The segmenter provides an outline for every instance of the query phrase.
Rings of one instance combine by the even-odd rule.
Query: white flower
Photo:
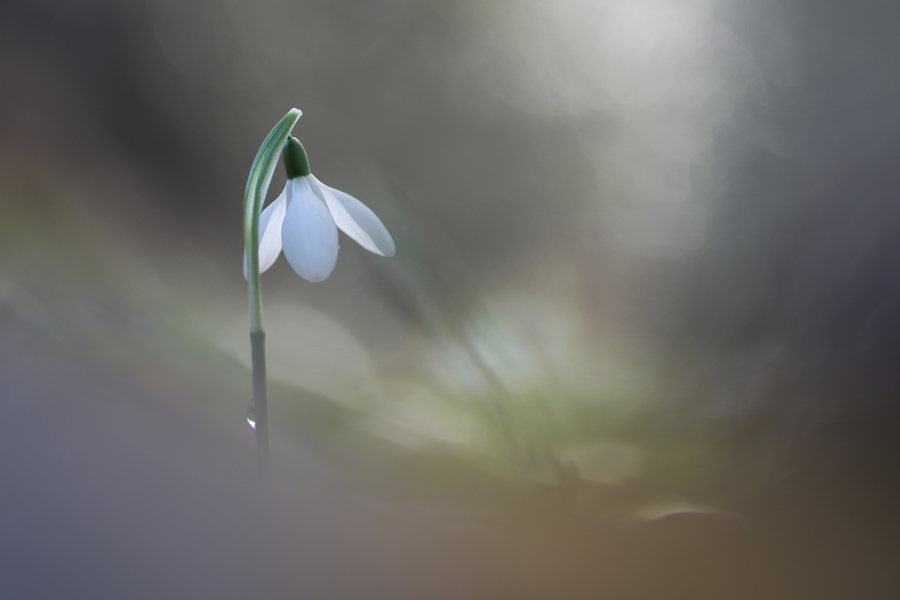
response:
[[[393,256],[395,248],[392,238],[375,213],[354,197],[321,183],[312,174],[289,178],[284,189],[277,199],[261,212],[259,224],[259,254],[260,274],[273,265],[282,250],[291,267],[303,278],[313,282],[322,281],[328,277],[336,264],[339,246],[337,229],[341,230],[367,250],[383,256]],[[246,254],[244,260],[244,276],[247,277]]]

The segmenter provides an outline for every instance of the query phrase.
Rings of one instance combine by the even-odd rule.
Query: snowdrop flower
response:
[[[259,223],[259,259],[260,273],[270,268],[282,251],[294,271],[307,280],[317,282],[326,279],[334,268],[339,248],[337,229],[341,230],[365,249],[383,256],[394,256],[395,246],[389,233],[374,212],[354,197],[323,184],[311,174],[306,153],[299,140],[290,135],[285,144],[282,155],[288,179],[285,188],[275,201],[261,212]],[[246,254],[244,260],[244,276],[247,277]]]

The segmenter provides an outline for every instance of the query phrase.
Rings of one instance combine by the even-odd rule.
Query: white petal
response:
[[[261,212],[259,224],[259,248],[258,255],[261,273],[270,268],[276,260],[282,249],[281,236],[282,225],[285,214],[287,185],[280,195]],[[243,269],[245,280],[248,276],[247,271],[247,258],[245,252]]]
[[[314,282],[321,281],[328,277],[335,265],[339,248],[337,229],[333,218],[325,205],[312,191],[306,177],[298,177],[291,180],[292,188],[282,227],[281,239],[285,256],[292,267],[301,277]]]
[[[389,233],[374,212],[357,199],[343,192],[325,185],[318,181],[314,176],[310,175],[314,185],[313,190],[327,205],[337,226],[349,236],[366,249],[374,253],[384,256],[393,256],[395,252],[395,245]]]

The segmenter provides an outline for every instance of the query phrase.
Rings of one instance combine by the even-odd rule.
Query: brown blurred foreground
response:
[[[0,471],[3,475],[0,520],[0,595],[5,598],[524,598],[890,598],[898,591],[896,522],[886,498],[856,485],[848,470],[787,480],[748,517],[686,512],[650,519],[626,518],[603,510],[603,491],[587,486],[493,485],[447,495],[404,493],[387,485],[389,476],[365,471],[370,465],[315,434],[300,444],[276,436],[274,486],[262,488],[255,474],[252,437],[237,421],[182,409],[204,403],[197,390],[146,366],[138,373],[125,371],[88,349],[55,339],[4,308],[0,391]]]

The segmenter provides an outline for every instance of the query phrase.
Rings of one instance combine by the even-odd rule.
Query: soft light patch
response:
[[[299,304],[282,303],[265,306],[267,371],[269,378],[319,394],[345,405],[356,406],[374,394],[377,383],[377,375],[369,355],[356,338],[338,322],[313,308]],[[233,354],[250,369],[250,344],[246,330],[246,316],[236,320],[231,329],[221,337],[220,347]]]

